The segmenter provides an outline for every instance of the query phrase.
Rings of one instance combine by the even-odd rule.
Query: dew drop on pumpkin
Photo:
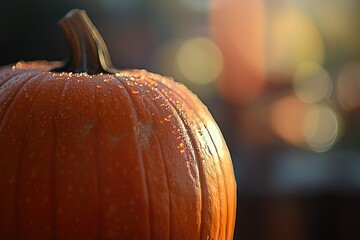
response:
[[[109,79],[104,79],[103,82],[105,83],[109,82]]]
[[[170,115],[167,116],[163,119],[168,122],[170,121],[172,116]]]
[[[96,88],[100,89],[101,87],[101,85],[96,85]]]
[[[134,89],[133,89],[130,91],[134,94],[138,94],[140,92],[138,90]]]
[[[124,87],[122,85],[118,85],[118,88],[123,89]]]

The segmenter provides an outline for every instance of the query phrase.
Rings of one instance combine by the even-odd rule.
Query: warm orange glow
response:
[[[271,109],[271,126],[276,134],[283,139],[299,147],[307,147],[318,152],[323,152],[329,150],[335,143],[340,133],[341,127],[341,123],[340,118],[333,109],[325,105],[312,105],[304,103],[295,96],[287,96],[274,103]]]
[[[212,3],[218,7],[213,8],[210,14],[211,28],[212,35],[223,53],[224,59],[224,71],[220,83],[219,81],[220,90],[225,98],[234,103],[241,104],[248,104],[259,96],[264,86],[264,4],[262,0],[254,0],[250,1],[240,0],[229,0],[225,2],[222,0],[213,0]]]
[[[306,113],[308,109],[308,105],[304,103],[294,96],[288,96],[281,99],[274,103],[271,110],[271,124],[274,130],[280,137],[289,142],[296,145],[303,145],[305,141],[303,131],[303,124]]]

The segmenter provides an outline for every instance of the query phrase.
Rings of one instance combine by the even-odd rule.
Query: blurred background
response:
[[[238,206],[235,239],[250,240],[360,239],[360,45],[360,1],[352,0],[186,0],[72,0],[56,1],[34,0],[4,0],[0,9],[1,46],[0,65],[36,59],[59,60],[66,58],[65,43],[56,22],[72,8],[85,9],[103,36],[111,54],[114,65],[120,68],[144,68],[173,78],[189,87],[207,105],[220,127],[231,151],[238,187]]]

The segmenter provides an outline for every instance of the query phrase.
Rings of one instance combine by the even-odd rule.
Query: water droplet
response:
[[[163,119],[168,122],[171,120],[172,115],[169,115]]]
[[[101,87],[101,85],[96,85],[96,88],[100,89]]]
[[[140,92],[138,90],[134,89],[133,89],[130,91],[134,94],[138,94]]]
[[[124,87],[122,85],[118,85],[118,88],[123,89]]]
[[[134,86],[134,83],[129,81],[128,81],[125,83],[129,86]]]
[[[134,81],[135,79],[136,78],[132,76],[131,75],[130,80]]]
[[[102,81],[105,83],[109,82],[109,78],[108,80],[107,78]]]

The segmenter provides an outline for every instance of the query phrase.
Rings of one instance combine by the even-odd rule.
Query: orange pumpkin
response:
[[[79,10],[73,10],[59,22],[65,34],[72,57],[62,66],[59,62],[36,61],[32,62],[20,62],[12,66],[3,66],[0,71],[0,239],[67,239],[201,239],[232,239],[235,215],[236,187],[230,155],[219,129],[204,105],[188,89],[168,78],[141,70],[120,71],[113,68],[106,48],[101,37],[84,12]]]

